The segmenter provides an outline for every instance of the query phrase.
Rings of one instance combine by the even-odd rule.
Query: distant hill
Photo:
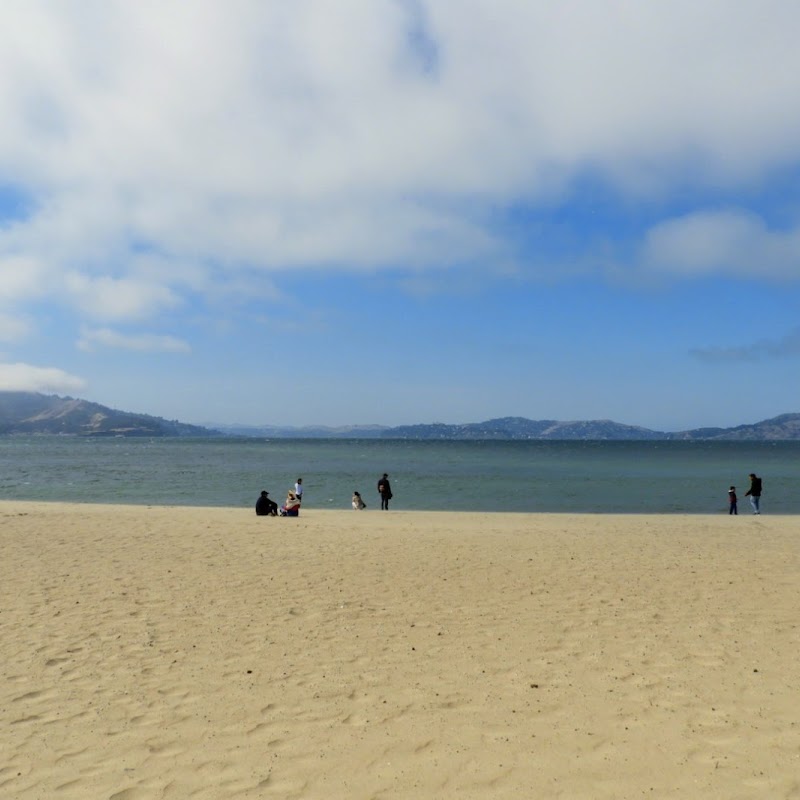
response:
[[[753,424],[746,424],[727,429],[719,428],[704,428],[673,434],[669,438],[678,439],[696,439],[742,441],[761,441],[800,440],[800,413],[788,413]]]
[[[205,428],[151,416],[120,411],[87,401],[74,398],[23,392],[0,392],[0,434],[55,434],[92,437],[109,436],[142,436],[153,437],[176,436],[213,436],[221,434]]]
[[[459,440],[628,440],[706,440],[755,441],[800,440],[800,414],[786,414],[754,424],[741,425],[733,428],[704,428],[678,432],[666,432],[622,424],[607,420],[565,422],[552,420],[535,421],[519,417],[508,417],[461,425],[436,424],[403,426],[386,429],[381,436],[388,438]]]
[[[800,413],[789,413],[759,422],[730,428],[712,427],[676,432],[665,432],[603,420],[581,421],[533,420],[521,417],[504,417],[477,423],[459,424],[434,423],[391,427],[376,425],[358,425],[334,427],[317,426],[293,427],[270,425],[259,426],[229,425],[198,426],[113,409],[85,400],[33,393],[0,391],[0,435],[27,434],[55,434],[81,436],[207,437],[228,435],[267,438],[352,438],[430,440],[607,440],[632,441],[659,440],[798,441],[800,437]]]
[[[230,435],[276,438],[367,438],[425,440],[610,440],[633,441],[672,440],[800,440],[800,414],[785,414],[759,423],[738,426],[733,428],[710,427],[678,432],[666,432],[604,420],[583,421],[532,420],[521,417],[504,417],[477,423],[459,424],[433,423],[391,427],[378,425],[330,427],[317,426],[297,427],[275,426],[214,425],[213,427]]]
[[[625,425],[606,420],[564,422],[553,420],[535,421],[519,417],[506,417],[483,422],[458,425],[436,424],[393,427],[383,432],[383,437],[419,439],[502,440],[534,439],[539,440],[648,440],[669,438],[669,434],[640,427]]]

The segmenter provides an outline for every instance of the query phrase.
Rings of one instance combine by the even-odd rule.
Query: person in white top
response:
[[[295,486],[295,494],[298,501],[302,503],[303,487],[302,482],[302,478],[298,477]]]
[[[352,508],[355,510],[362,510],[367,507],[358,491],[354,491],[352,499]]]

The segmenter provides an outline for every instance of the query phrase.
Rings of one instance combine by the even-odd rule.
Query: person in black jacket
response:
[[[391,488],[387,473],[384,473],[382,477],[378,481],[377,486],[377,490],[381,498],[381,510],[389,510],[389,501],[392,497]]]
[[[760,514],[760,499],[762,492],[762,479],[753,473],[750,473],[750,487],[744,496],[749,496],[751,505],[752,505],[754,514]]]
[[[272,516],[277,516],[278,512],[278,504],[268,498],[268,492],[263,490],[256,502],[255,507],[256,515],[263,516],[267,515]]]

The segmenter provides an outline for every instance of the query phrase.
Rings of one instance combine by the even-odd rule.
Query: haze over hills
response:
[[[275,426],[214,425],[198,426],[109,408],[86,400],[33,393],[0,391],[0,435],[46,435],[150,437],[175,436],[191,437],[240,436],[271,438],[349,438],[441,440],[683,440],[773,441],[800,440],[800,413],[790,413],[752,424],[745,424],[730,428],[710,427],[678,432],[665,432],[603,420],[580,421],[532,420],[521,417],[507,417],[466,424],[437,423],[400,426],[360,425],[334,427],[318,426],[295,427]]]

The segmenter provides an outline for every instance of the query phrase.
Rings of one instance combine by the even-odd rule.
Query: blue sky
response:
[[[541,2],[516,0],[301,0],[89,1],[8,0],[0,12],[0,388],[75,395],[118,408],[193,422],[306,425],[468,422],[510,415],[541,419],[609,419],[664,430],[753,422],[800,408],[800,59],[796,45],[800,6],[790,0]]]

